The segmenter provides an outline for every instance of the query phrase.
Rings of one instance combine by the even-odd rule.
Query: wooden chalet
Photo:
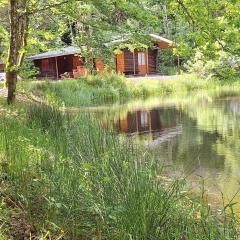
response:
[[[73,47],[67,47],[60,50],[51,51],[35,55],[30,57],[29,59],[33,60],[35,66],[39,69],[39,73],[38,78],[47,78],[58,79],[63,77],[77,78],[86,74],[87,74],[87,70],[85,66],[85,59],[79,55],[80,49]],[[152,48],[147,48],[143,50],[137,50],[137,49],[132,52],[126,48],[122,49],[120,53],[115,56],[115,68],[116,72],[125,74],[126,75],[138,75],[157,74],[157,60],[158,50],[162,48],[172,48],[176,47],[173,42],[167,39],[161,37],[157,35],[151,34],[150,36],[152,40],[154,47]],[[97,72],[102,72],[104,68],[103,60],[99,59],[93,59],[93,68]],[[114,41],[110,44],[115,44],[125,40],[121,40]]]
[[[38,78],[44,78],[59,79],[63,76],[73,78],[77,78],[88,73],[83,63],[85,62],[84,58],[79,56],[80,49],[73,47],[67,47],[63,49],[51,51],[39,54],[29,57],[29,59],[33,60],[34,64],[39,70]],[[94,59],[93,61],[94,67],[97,71],[101,71],[103,68],[103,66],[99,60]]]
[[[118,73],[122,73],[126,75],[139,75],[156,74],[157,72],[157,58],[159,51],[159,49],[176,48],[176,45],[171,41],[167,39],[160,36],[154,34],[150,34],[150,37],[153,44],[153,48],[148,48],[141,50],[135,49],[133,53],[128,49],[126,48],[122,49],[121,53],[117,54],[116,57],[115,61],[116,70]],[[116,40],[119,42],[123,42],[126,40],[119,40],[121,41]]]

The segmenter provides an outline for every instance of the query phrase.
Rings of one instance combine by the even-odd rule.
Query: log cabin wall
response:
[[[116,55],[116,71],[119,73],[123,73],[126,75],[138,75],[153,74],[157,72],[157,54],[158,50],[157,49],[139,50],[135,50],[134,53],[127,49],[123,49],[121,54]],[[139,54],[137,53],[144,53],[145,57],[144,66],[139,66]]]
[[[116,68],[115,68],[117,73],[124,73],[125,69],[124,57],[124,53],[123,52],[121,53],[116,55],[115,60],[116,64]]]
[[[34,60],[34,64],[39,70],[38,78],[48,78],[55,79],[57,74],[56,73],[56,65],[55,58],[49,58],[45,59],[40,59]]]
[[[157,58],[158,50],[156,49],[148,49],[148,72],[149,74],[153,74],[157,72]]]
[[[82,62],[79,56],[74,56],[73,59],[73,70],[77,70],[77,67],[82,65]]]
[[[116,71],[119,73],[123,73],[127,75],[131,75],[138,74],[139,71],[138,66],[138,51],[136,50],[133,52],[132,52],[126,48],[122,50],[122,53],[116,55]],[[134,66],[135,64],[135,68]]]
[[[124,59],[125,66],[124,73],[127,75],[134,75],[134,61],[133,54],[130,50],[126,49],[123,49]]]

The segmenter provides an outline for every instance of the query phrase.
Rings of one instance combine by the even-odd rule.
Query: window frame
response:
[[[146,59],[145,52],[138,52],[138,65],[143,66],[147,65],[146,64]]]

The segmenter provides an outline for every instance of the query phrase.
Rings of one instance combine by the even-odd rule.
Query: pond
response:
[[[221,192],[224,194],[226,201],[230,201],[235,194],[240,190],[240,97],[223,97],[204,94],[199,96],[193,96],[183,99],[157,99],[146,102],[135,102],[131,104],[101,108],[96,114],[103,127],[111,127],[117,132],[138,143],[143,145],[154,153],[163,164],[170,167],[172,175],[187,176],[188,183],[195,189],[201,189],[201,184],[204,180],[205,187],[208,191],[210,202],[214,203],[220,201]],[[240,194],[236,196],[236,200],[240,200]]]

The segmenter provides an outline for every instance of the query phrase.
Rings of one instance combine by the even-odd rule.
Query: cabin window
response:
[[[43,59],[42,62],[42,71],[44,72],[45,71],[49,71],[49,59]]]
[[[143,52],[139,52],[138,55],[138,65],[145,65],[145,53]]]
[[[147,127],[148,125],[148,112],[141,112],[141,127]]]

